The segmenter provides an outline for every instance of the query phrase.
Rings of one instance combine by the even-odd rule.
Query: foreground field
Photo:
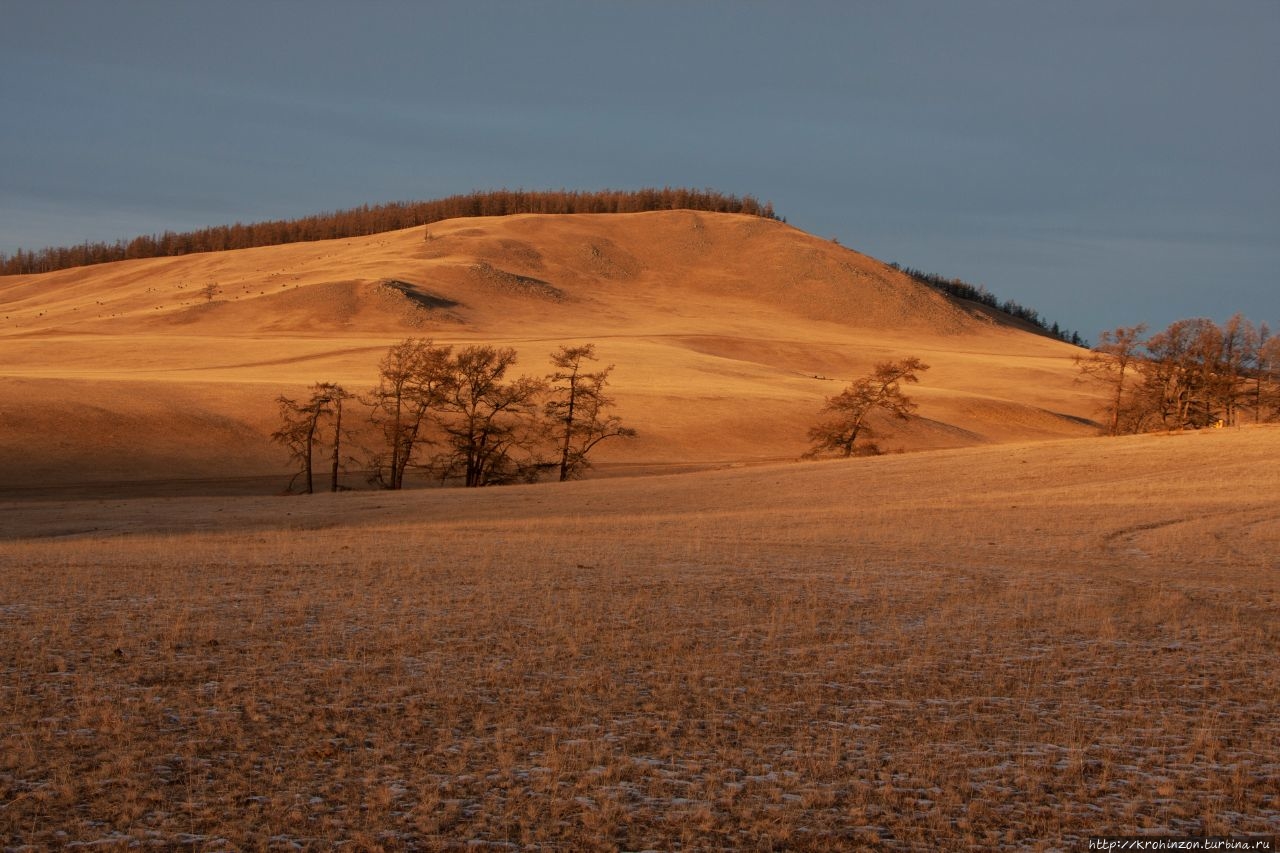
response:
[[[491,490],[245,498],[7,503],[0,556],[0,837],[9,846],[180,844],[196,849],[642,849],[1077,849],[1088,834],[1159,832],[1202,835],[1280,832],[1280,573],[1280,430],[1256,429],[1192,435],[1005,445],[870,459]]]

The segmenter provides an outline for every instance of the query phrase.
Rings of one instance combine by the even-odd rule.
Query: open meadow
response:
[[[1280,851],[1280,0],[1080,2],[236,2],[0,1],[0,853],[1089,853],[1125,850]]]
[[[1280,430],[1263,427],[1166,436],[1014,443],[834,462],[737,466],[686,474],[477,490],[425,490],[286,497],[11,500],[0,506],[0,837],[6,849],[176,847],[191,849],[652,850],[1012,849],[1077,851],[1089,834],[1159,832],[1194,835],[1280,834],[1280,571]]]

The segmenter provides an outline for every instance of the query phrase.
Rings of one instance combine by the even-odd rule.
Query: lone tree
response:
[[[828,398],[821,413],[825,418],[808,431],[812,446],[806,456],[812,458],[831,452],[843,457],[857,455],[875,455],[881,452],[877,444],[868,440],[878,436],[868,421],[873,411],[882,410],[902,420],[907,420],[917,406],[901,391],[900,382],[918,383],[918,374],[930,368],[915,357],[906,357],[902,361],[878,363],[871,374],[857,379],[838,395]]]
[[[370,394],[371,421],[382,434],[383,444],[370,457],[371,481],[387,489],[398,490],[403,487],[404,474],[419,447],[426,439],[426,430],[431,412],[443,404],[447,388],[452,385],[451,347],[436,347],[431,340],[407,339],[390,348],[379,365],[379,383]]]
[[[621,425],[621,418],[603,413],[614,402],[604,392],[613,364],[597,372],[586,372],[584,362],[596,360],[594,344],[586,344],[577,347],[563,346],[551,354],[552,364],[558,369],[547,377],[553,397],[544,404],[544,414],[551,426],[559,446],[559,481],[564,481],[579,477],[590,465],[586,455],[601,441],[613,437],[635,437],[636,430]]]
[[[311,495],[314,491],[313,476],[313,463],[316,446],[321,442],[320,425],[322,418],[333,415],[335,420],[331,443],[333,449],[331,491],[337,491],[341,456],[342,431],[341,422],[342,401],[350,396],[341,386],[334,383],[325,382],[312,385],[310,398],[303,403],[281,395],[277,400],[283,426],[272,435],[273,441],[284,445],[298,469],[288,486],[290,492],[300,476],[304,481],[304,492]]]

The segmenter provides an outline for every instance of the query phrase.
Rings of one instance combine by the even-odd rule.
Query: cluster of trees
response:
[[[613,366],[592,371],[589,364],[597,360],[594,345],[562,346],[550,355],[554,371],[543,378],[507,376],[517,359],[514,349],[475,344],[457,349],[422,339],[407,339],[391,347],[380,363],[378,383],[365,397],[356,397],[335,383],[316,383],[305,401],[279,396],[281,426],[272,437],[287,448],[297,471],[289,487],[291,491],[302,479],[301,491],[313,493],[316,458],[323,455],[330,464],[330,490],[338,491],[344,466],[362,462],[372,484],[385,489],[403,489],[406,472],[415,469],[471,487],[535,480],[552,472],[562,481],[579,477],[590,466],[588,455],[600,442],[613,437],[633,437],[636,433],[607,411],[613,402],[605,392]],[[344,402],[357,400],[367,412],[358,449],[364,458],[343,454],[354,438],[350,420],[343,421]]]
[[[666,187],[635,190],[555,191],[502,190],[455,195],[430,201],[397,202],[324,213],[296,219],[219,226],[179,233],[170,231],[109,243],[98,242],[30,251],[19,249],[11,257],[0,253],[0,275],[42,273],[67,268],[130,259],[160,257],[361,236],[412,227],[454,218],[523,214],[622,213],[685,209],[713,212],[742,213],[777,220],[771,202],[762,203],[750,195],[740,197],[711,190]]]
[[[1001,300],[981,285],[973,285],[958,278],[948,278],[909,267],[904,267],[894,262],[889,265],[917,281],[951,296],[976,302],[1031,324],[1051,336],[1073,345],[1085,347],[1088,343],[1076,332],[1060,327],[1058,323],[1046,321],[1035,309],[1024,306],[1012,299]]]
[[[901,360],[876,364],[871,374],[856,379],[838,395],[828,398],[820,414],[822,419],[809,430],[811,448],[805,456],[812,458],[828,454],[846,457],[857,455],[879,455],[882,451],[875,439],[883,436],[871,425],[870,416],[879,410],[901,420],[908,420],[917,405],[902,391],[901,383],[918,383],[920,374],[930,368],[917,357],[907,357]]]
[[[1238,314],[1222,325],[1203,318],[1177,320],[1162,331],[1148,336],[1145,324],[1103,332],[1093,351],[1076,359],[1083,376],[1106,388],[1105,423],[1109,435],[1157,430],[1174,430],[1280,419],[1280,337],[1273,336],[1266,323],[1257,326]]]

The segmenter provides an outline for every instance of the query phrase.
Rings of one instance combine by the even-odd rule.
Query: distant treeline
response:
[[[0,253],[0,275],[30,274],[130,259],[164,257],[361,236],[407,228],[455,218],[530,214],[625,213],[682,209],[722,213],[740,213],[778,220],[770,202],[763,203],[751,196],[728,195],[713,190],[664,187],[660,189],[580,191],[559,190],[551,191],[499,190],[456,195],[429,201],[395,202],[313,215],[297,219],[217,226],[194,231],[139,236],[129,241],[89,243],[30,251],[19,249],[11,257]]]
[[[895,262],[889,265],[917,281],[952,296],[977,302],[1033,325],[1055,338],[1077,346],[1088,347],[1087,343],[1078,333],[1061,327],[1056,322],[1050,323],[1040,316],[1038,312],[1011,299],[1000,300],[983,286],[970,284],[958,278],[945,278],[939,275],[900,265]]]

